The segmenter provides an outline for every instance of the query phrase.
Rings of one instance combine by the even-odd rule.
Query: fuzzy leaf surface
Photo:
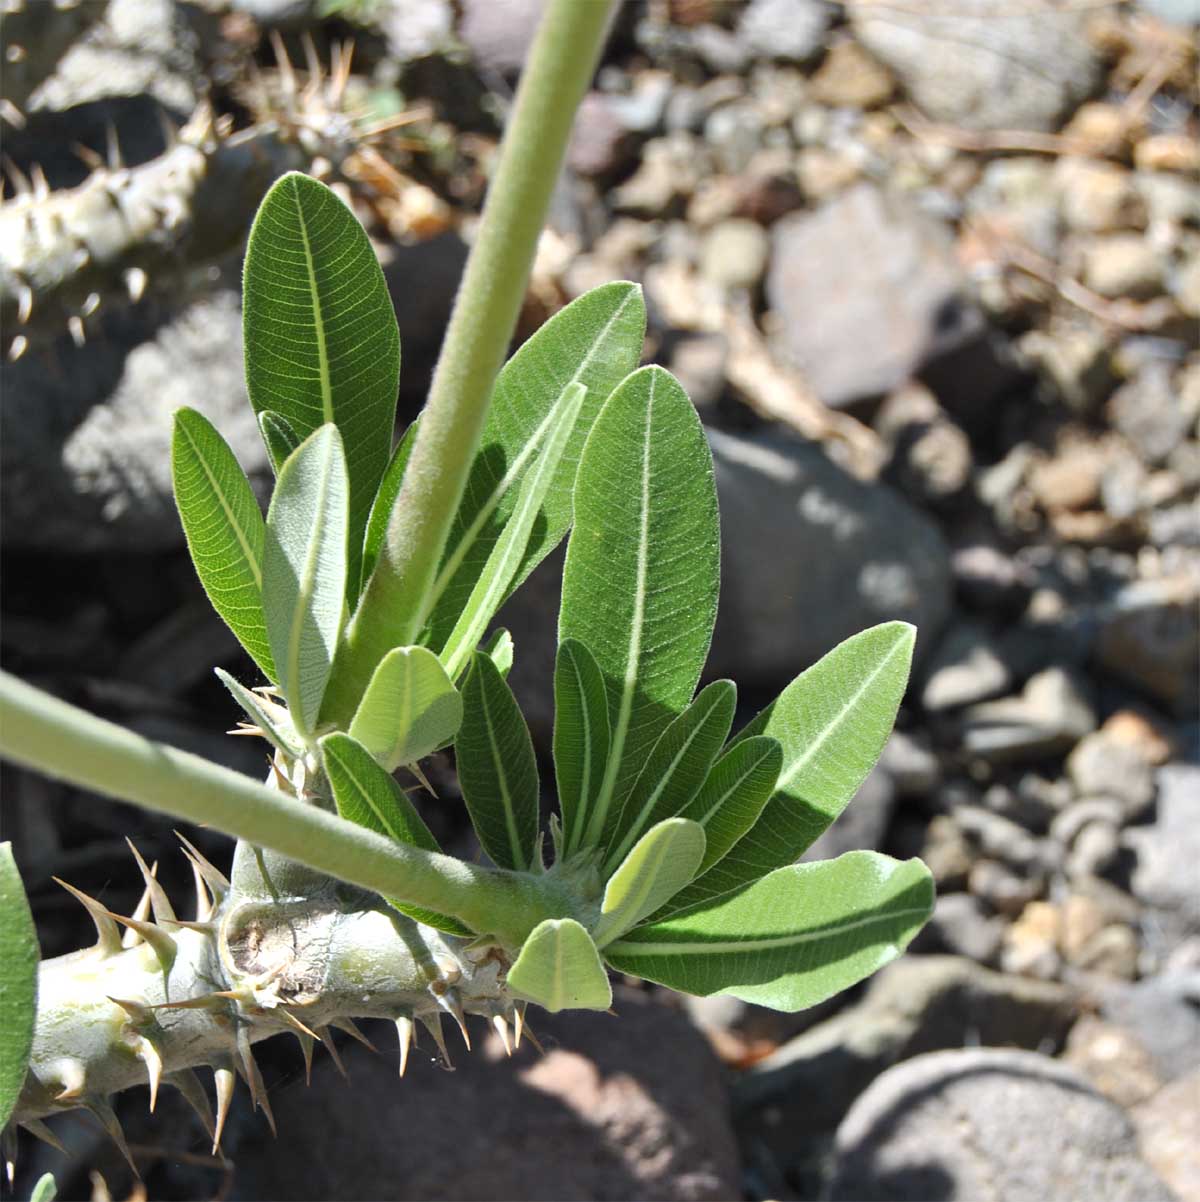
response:
[[[331,785],[339,814],[350,821],[399,842],[433,852],[441,852],[441,847],[401,788],[388,772],[377,763],[368,750],[349,735],[335,731],[320,740],[323,763]],[[389,905],[418,921],[456,935],[472,935],[472,931],[456,919],[388,898]]]
[[[609,755],[610,735],[607,692],[603,675],[594,658],[585,646],[577,640],[566,639],[558,646],[554,682],[554,716],[553,749],[557,788],[564,834],[564,851],[569,853],[577,849],[582,839],[589,811],[599,792]]]
[[[510,588],[512,582],[521,566],[535,523],[556,477],[586,395],[586,387],[572,382],[553,406],[543,438],[518,490],[516,502],[503,531],[491,551],[440,656],[451,678],[457,677]]]
[[[752,829],[686,893],[688,905],[726,893],[796,860],[842,812],[878,759],[892,727],[906,687],[916,633],[909,623],[890,622],[869,629],[843,642],[797,678],[737,736],[739,741],[758,734],[772,737],[782,745],[783,761],[775,790]]]
[[[34,1186],[30,1196],[30,1202],[54,1202],[57,1196],[57,1185],[56,1180],[52,1173],[47,1172],[41,1176]]]
[[[680,385],[663,368],[650,367],[635,372],[614,392],[593,425],[580,463],[575,492],[575,518],[564,569],[558,637],[576,639],[591,650],[606,681],[612,742],[605,777],[589,816],[584,846],[596,845],[617,814],[660,734],[690,702],[707,654],[716,613],[719,567],[719,526],[711,456],[698,416]]]
[[[601,918],[595,929],[594,939],[601,948],[624,934],[665,904],[694,878],[704,855],[705,839],[703,830],[697,823],[681,818],[670,818],[657,824],[639,840],[607,883],[602,904]]]
[[[486,653],[476,652],[463,688],[463,719],[455,743],[460,784],[473,826],[485,851],[499,867],[518,870],[532,869],[538,834],[539,778],[530,732],[515,697],[492,659]]]
[[[552,1013],[567,1009],[608,1010],[612,1003],[611,987],[595,944],[586,929],[573,919],[546,919],[532,931],[508,974],[507,984],[516,994],[534,1002]]]
[[[0,843],[0,1128],[5,1125],[14,1110],[24,1082],[32,1045],[36,1011],[39,947],[27,896],[13,857],[10,843]]]
[[[610,851],[605,865],[615,867],[644,832],[664,820],[682,814],[701,788],[716,756],[728,737],[736,704],[736,688],[730,680],[719,680],[708,685],[694,700],[662,733],[637,777],[614,827],[604,836],[603,843]]]
[[[263,558],[263,607],[278,683],[288,703],[294,726],[307,737],[315,726],[331,667],[343,616],[347,547],[348,485],[340,435],[334,425],[324,425],[306,439],[281,468],[268,513]]]
[[[350,726],[350,734],[390,771],[403,764],[414,764],[454,738],[462,720],[463,702],[436,655],[423,646],[393,648],[376,668]]]
[[[262,410],[257,415],[259,428],[271,462],[273,470],[277,475],[286,460],[299,445],[302,440],[290,423],[280,415],[270,410]]]
[[[505,628],[498,628],[481,648],[492,660],[502,677],[506,679],[514,663],[515,653],[514,641],[510,631]]]
[[[615,969],[700,996],[723,994],[786,1012],[807,1008],[855,984],[899,955],[930,915],[935,897],[930,873],[919,860],[897,861],[874,852],[854,851],[834,860],[785,866],[709,907],[638,928],[606,948],[605,959]]]
[[[444,645],[514,507],[521,482],[548,427],[553,407],[570,385],[577,383],[587,388],[586,398],[509,591],[515,589],[562,538],[571,522],[573,485],[582,447],[598,411],[613,389],[638,365],[644,340],[646,317],[640,286],[618,281],[588,291],[552,317],[524,343],[502,369],[496,381],[481,441],[432,591],[425,605],[427,634],[422,640],[435,647]]]
[[[386,533],[392,510],[402,485],[404,475],[419,425],[419,417],[409,425],[391,456],[372,505],[366,530],[363,555],[362,580],[364,586],[373,571],[386,538]]]
[[[243,322],[247,386],[252,407],[280,414],[303,440],[325,423],[335,423],[344,443],[349,485],[349,555],[346,579],[348,599],[358,596],[361,549],[368,515],[389,457],[398,391],[400,356],[398,328],[383,274],[366,234],[346,205],[328,187],[305,175],[291,172],[276,181],[261,203],[250,234],[245,261]]]
[[[194,409],[182,408],[175,413],[172,443],[172,470],[174,493],[192,562],[213,607],[268,678],[275,681],[275,671],[265,623],[262,598],[262,565],[264,541],[264,520],[251,486],[228,444],[206,418]]]

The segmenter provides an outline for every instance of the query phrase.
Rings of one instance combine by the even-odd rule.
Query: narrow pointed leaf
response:
[[[719,565],[719,529],[711,456],[699,419],[681,386],[660,367],[635,371],[614,393],[595,422],[582,457],[576,483],[574,526],[564,568],[559,637],[579,639],[593,653],[605,679],[609,700],[611,748],[605,779],[590,813],[583,845],[597,844],[613,813],[617,813],[661,732],[692,698],[709,647],[716,610]]]
[[[586,389],[581,383],[570,384],[552,409],[544,436],[533,461],[522,480],[514,507],[501,534],[488,557],[440,656],[451,678],[457,678],[503,600],[507,595],[523,561],[535,524],[557,473],[586,396]]]
[[[602,844],[610,849],[606,861],[607,870],[616,866],[644,833],[661,821],[682,814],[701,788],[712,764],[728,736],[736,704],[736,688],[730,680],[720,680],[707,686],[684,712],[669,725],[659,738],[639,774],[616,822],[602,837]]]
[[[539,784],[535,755],[526,722],[511,691],[493,661],[485,653],[476,653],[463,688],[464,717],[455,743],[460,784],[473,825],[485,851],[499,867],[528,871],[533,865],[538,836]]]
[[[249,237],[244,270],[244,340],[248,393],[255,411],[272,410],[285,420],[303,440],[325,423],[335,423],[343,439],[349,481],[347,598],[357,596],[361,551],[368,515],[390,454],[398,388],[400,354],[398,328],[383,274],[365,232],[345,204],[326,186],[307,176],[292,172],[278,180],[263,199]]]
[[[704,887],[704,874],[715,864],[753,827],[775,788],[782,761],[782,751],[777,741],[766,736],[753,736],[734,745],[713,765],[700,792],[681,814],[703,826],[706,838],[705,854],[697,873],[697,882],[677,894],[656,917],[661,918],[706,900],[710,895]]]
[[[409,425],[393,453],[381,481],[370,511],[365,537],[363,556],[362,579],[363,587],[373,571],[386,537],[386,532],[391,513],[403,482],[404,475],[419,425],[418,418]]]
[[[555,712],[554,717],[553,751],[566,854],[576,850],[581,842],[589,810],[599,793],[609,755],[610,737],[607,693],[603,676],[594,658],[585,646],[576,640],[568,639],[559,644],[554,679]]]
[[[252,723],[258,727],[272,744],[286,756],[293,759],[303,754],[304,748],[302,740],[298,737],[287,711],[281,706],[277,705],[242,685],[220,667],[214,669],[215,673],[244,711]]]
[[[501,675],[506,679],[513,665],[515,652],[513,639],[510,631],[505,628],[498,628],[485,643],[481,649],[491,658]]]
[[[704,855],[705,840],[703,830],[697,823],[681,818],[671,818],[657,824],[638,841],[607,884],[602,904],[601,917],[594,931],[595,942],[601,948],[624,934],[664,905],[695,877]]]
[[[798,677],[738,735],[739,740],[760,734],[775,738],[783,749],[783,760],[777,787],[752,829],[688,891],[688,901],[719,896],[798,858],[842,812],[876,762],[891,731],[906,686],[916,632],[908,623],[892,622],[873,627],[845,641]]]
[[[30,1196],[30,1202],[54,1202],[57,1196],[57,1183],[53,1174],[48,1172],[42,1175],[35,1184]]]
[[[343,613],[347,539],[347,478],[340,437],[335,427],[327,424],[306,439],[280,470],[268,514],[263,559],[263,605],[277,679],[298,732],[309,736],[316,722],[338,638]]]
[[[584,927],[573,919],[546,919],[529,935],[507,977],[508,987],[518,996],[534,1002],[552,1013],[567,1009],[608,1010],[612,1003],[611,986],[592,938]]]
[[[519,348],[497,377],[478,453],[432,590],[424,605],[427,645],[442,647],[456,622],[516,502],[520,484],[547,429],[552,408],[571,384],[579,383],[587,388],[586,400],[541,510],[544,519],[536,525],[517,575],[509,587],[512,592],[562,538],[571,522],[573,483],[583,444],[599,409],[616,386],[638,365],[644,340],[646,317],[640,286],[617,281],[591,290],[556,314]]]
[[[401,843],[440,853],[441,847],[398,784],[353,737],[336,731],[321,740],[322,761],[331,785],[339,814],[350,821]],[[415,920],[453,934],[469,936],[474,933],[455,918],[430,911],[388,898],[389,904]]]
[[[4,1127],[14,1110],[24,1082],[32,1045],[35,1020],[39,947],[27,897],[12,854],[11,843],[0,843],[0,962],[4,980],[0,988],[0,1128]]]
[[[290,423],[280,415],[270,410],[263,410],[258,413],[258,424],[274,471],[277,475],[284,463],[291,454],[300,444],[302,440]]]
[[[605,959],[615,969],[700,996],[723,994],[779,1010],[794,1011],[809,1007],[860,981],[899,955],[930,915],[935,897],[930,873],[919,860],[897,861],[877,853],[856,851],[834,860],[786,866],[710,906],[662,922],[642,926],[605,948]]]
[[[350,726],[350,733],[388,770],[418,761],[450,741],[459,729],[463,711],[462,699],[436,656],[424,647],[401,647],[389,652],[376,669]]]
[[[263,517],[248,481],[232,451],[211,423],[197,411],[183,407],[175,413],[172,443],[172,472],[175,497],[193,565],[212,605],[269,680],[276,677],[265,623],[262,599]]]

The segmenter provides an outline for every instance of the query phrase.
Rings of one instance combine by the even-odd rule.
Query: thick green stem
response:
[[[522,76],[481,221],[456,301],[402,489],[392,512],[385,546],[340,650],[325,701],[324,716],[339,725],[347,724],[374,668],[389,649],[415,642],[428,616],[432,587],[482,431],[491,390],[513,333],[544,220],[565,153],[575,112],[589,83],[602,46],[613,0],[550,0]]]
[[[0,671],[0,754],[60,779],[191,822],[202,823],[369,890],[420,907],[458,917],[474,930],[493,935],[514,949],[539,921],[565,912],[547,879],[488,869],[392,841],[201,758],[152,741],[44,693],[9,674]]]

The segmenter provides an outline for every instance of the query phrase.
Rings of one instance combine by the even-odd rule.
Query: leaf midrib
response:
[[[853,692],[844,702],[836,714],[790,767],[782,773],[775,789],[776,794],[792,784],[793,780],[804,770],[814,757],[829,740],[848,714],[855,709],[878,677],[890,663],[902,646],[905,639],[899,638]],[[768,722],[760,733],[767,733]]]
[[[312,304],[322,402],[323,422],[328,423],[334,421],[330,373],[323,316],[310,240],[297,183],[293,179],[292,189],[295,200],[300,233],[303,246]]]
[[[607,946],[608,953],[639,956],[696,954],[705,955],[762,951],[838,937],[852,931],[875,925],[928,914],[928,907],[911,907],[882,914],[874,914],[833,926],[826,926],[814,931],[755,939],[712,942],[682,940],[673,942],[617,941]]]
[[[247,540],[246,536],[215,475],[209,467],[201,450],[188,428],[186,422],[181,422],[180,427],[202,470],[208,479],[214,493],[234,532],[255,583],[261,593],[262,579],[261,566]]]
[[[503,758],[495,737],[495,729],[486,681],[480,679],[480,694],[488,740],[497,772],[505,818],[505,826],[513,856],[513,864],[519,871],[528,868],[528,861],[522,853],[512,801],[512,791],[508,779]]]
[[[603,831],[620,767],[630,719],[640,657],[645,616],[646,582],[648,571],[649,517],[650,507],[650,435],[657,373],[650,372],[643,442],[641,493],[641,507],[633,617],[631,623],[625,674],[617,721],[610,743],[609,758],[596,807],[589,821],[585,842],[595,844]]]

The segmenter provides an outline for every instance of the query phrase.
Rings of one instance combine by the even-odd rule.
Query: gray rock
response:
[[[544,6],[542,0],[463,0],[460,4],[459,37],[469,50],[480,69],[505,75],[517,74],[523,65]]]
[[[1186,437],[1194,418],[1180,402],[1179,391],[1173,381],[1169,364],[1151,363],[1114,393],[1108,403],[1108,415],[1113,425],[1132,442],[1145,460],[1152,464],[1162,464]]]
[[[943,230],[900,202],[890,200],[872,184],[859,184],[814,211],[785,217],[773,226],[773,257],[766,284],[767,301],[779,319],[781,349],[802,369],[823,402],[841,408],[892,391],[937,358],[976,341],[982,322],[967,295],[964,278]]]
[[[454,11],[450,0],[407,0],[403,4],[385,6],[379,23],[387,40],[389,53],[399,62],[404,63],[448,50],[454,45]]]
[[[1102,620],[1094,655],[1103,669],[1169,706],[1181,715],[1194,714],[1200,699],[1200,590],[1194,577],[1184,574],[1129,584],[1119,591]]]
[[[717,403],[725,389],[728,354],[728,341],[721,333],[700,333],[672,341],[665,353],[665,364],[682,385],[695,406],[703,414]]]
[[[937,756],[925,737],[901,731],[893,731],[881,755],[880,765],[892,780],[898,797],[904,799],[918,799],[930,797],[941,781],[941,767]]]
[[[65,339],[53,348],[53,368],[42,353],[32,353],[4,369],[3,441],[0,451],[5,546],[87,551],[167,549],[184,541],[172,497],[170,458],[172,413],[183,404],[198,409],[218,427],[247,472],[264,486],[271,473],[246,393],[241,358],[241,303],[234,292],[222,292],[182,310],[157,329],[134,315],[114,324],[112,336],[77,349]]]
[[[1158,794],[1156,819],[1151,826],[1130,828],[1125,834],[1126,842],[1136,851],[1137,863],[1132,880],[1133,893],[1146,903],[1171,914],[1189,934],[1200,933],[1200,891],[1197,887],[1197,874],[1200,863],[1200,764],[1171,764],[1160,769],[1157,775]]]
[[[918,625],[920,650],[932,644],[950,606],[948,553],[935,526],[887,488],[865,486],[831,463],[819,448],[772,434],[737,437],[710,430],[722,516],[722,597],[709,671],[729,675],[746,684],[779,685],[855,632],[888,619],[902,618]]]
[[[1134,234],[1114,234],[1095,240],[1085,248],[1083,254],[1082,275],[1085,284],[1103,297],[1145,299],[1163,292],[1166,263],[1164,255],[1148,238]]]
[[[702,1037],[680,1013],[629,989],[616,996],[621,1018],[578,1012],[534,1020],[546,1058],[525,1047],[510,1062],[481,1023],[472,1032],[483,1046],[472,1054],[453,1052],[457,1072],[441,1073],[428,1062],[428,1050],[414,1055],[407,1080],[397,1081],[394,1059],[371,1056],[353,1043],[343,1050],[354,1086],[342,1086],[328,1057],[317,1060],[312,1088],[276,1089],[271,1102],[288,1139],[277,1143],[259,1127],[249,1130],[237,1151],[237,1196],[300,1199],[579,1199],[649,1197],[687,1202],[739,1195],[737,1150],[728,1121],[721,1068]]]
[[[821,52],[831,17],[831,7],[822,0],[750,0],[742,12],[738,22],[738,35],[756,57],[786,59],[796,62],[804,62]]]
[[[984,855],[1001,861],[1023,873],[1034,873],[1044,866],[1045,856],[1042,842],[1011,820],[981,807],[966,805],[956,808],[954,815],[956,821],[965,834],[977,844]]]
[[[1020,696],[980,703],[969,708],[963,715],[963,744],[969,752],[994,762],[1030,760],[1065,751],[1096,727],[1097,720],[1084,683],[1073,672],[1053,666],[1031,677]]]
[[[1106,983],[1099,995],[1100,1012],[1104,1020],[1132,1034],[1149,1055],[1156,1075],[1166,1082],[1200,1069],[1200,971],[1168,972],[1130,984]]]
[[[994,859],[980,858],[972,864],[967,882],[970,893],[985,902],[990,909],[1009,918],[1016,918],[1022,914],[1028,904],[1038,898],[1043,890],[1043,882],[1040,876],[1031,876],[1017,871]]]
[[[832,859],[846,852],[859,849],[878,850],[883,847],[895,805],[895,788],[886,770],[877,765],[866,778],[858,791],[837,819],[802,856],[804,861]]]
[[[1135,1109],[1132,1116],[1139,1132],[1143,1156],[1182,1200],[1200,1197],[1200,1071],[1193,1071],[1190,1075],[1163,1088],[1158,1094]]]
[[[859,40],[898,75],[909,94],[931,119],[975,129],[1053,129],[1091,93],[1099,81],[1103,63],[1085,33],[1086,11],[1057,5],[1053,0],[1033,0],[1015,11],[1006,0],[961,0],[953,6],[895,6],[857,3],[850,10]]]
[[[607,95],[597,92],[589,92],[584,97],[577,111],[567,154],[567,163],[572,170],[583,175],[600,177],[609,175],[621,167],[630,146],[629,134]]]
[[[793,1123],[804,1124],[807,1131],[827,1130],[836,1125],[852,1102],[872,1080],[893,1063],[937,1049],[957,1047],[967,1041],[989,1044],[1012,1044],[1023,1047],[1058,1046],[1065,1038],[1077,1010],[1073,992],[1063,986],[1002,975],[957,956],[906,956],[875,975],[862,1001],[789,1042],[738,1078],[732,1087],[735,1110],[742,1116],[771,1107],[780,1109],[783,1131],[794,1131]]]
[[[701,250],[700,267],[702,276],[719,286],[738,289],[752,289],[757,286],[766,267],[769,251],[767,234],[758,223],[746,219],[732,218],[718,223],[705,236]]]
[[[1015,616],[1025,608],[1032,592],[1034,581],[1033,575],[1013,558],[995,547],[984,543],[975,543],[954,551],[953,563],[956,591],[965,604],[974,610],[993,611]]]
[[[1136,745],[1113,737],[1102,730],[1086,736],[1078,743],[1066,761],[1067,774],[1081,797],[1104,795],[1118,800],[1123,808],[1122,817],[1127,821],[1141,817],[1153,802],[1155,791],[1153,766],[1142,754]]]
[[[965,957],[981,964],[993,965],[998,958],[1003,937],[1004,925],[1002,920],[989,914],[978,898],[966,893],[951,893],[938,896],[932,917],[913,942],[910,950],[916,953],[942,952]]]
[[[995,697],[1004,693],[1011,684],[1009,668],[998,654],[986,629],[973,622],[958,622],[944,634],[930,660],[928,672],[921,696],[923,707],[934,712],[955,708]]]
[[[837,1132],[831,1196],[835,1202],[997,1197],[1009,1202],[1045,1202],[1047,1198],[1087,1197],[1113,1202],[1175,1202],[1171,1191],[1140,1157],[1135,1130],[1123,1110],[1095,1091],[1079,1073],[1042,1055],[1021,1051],[982,1048],[934,1053],[889,1070],[857,1101]]]

